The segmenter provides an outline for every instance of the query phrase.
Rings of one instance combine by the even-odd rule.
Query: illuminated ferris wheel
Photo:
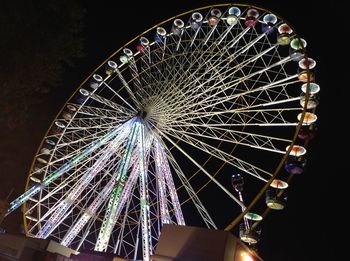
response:
[[[215,207],[219,208],[221,201],[230,202],[237,211],[230,214],[234,218],[247,208],[243,198],[243,184],[250,194],[258,194],[266,184],[272,185],[266,194],[267,207],[274,209],[283,209],[286,202],[282,192],[289,185],[285,179],[275,179],[285,161],[284,171],[294,175],[302,172],[304,164],[305,142],[312,137],[316,120],[315,109],[318,103],[319,86],[315,82],[313,71],[317,62],[305,54],[306,41],[298,37],[287,22],[266,10],[250,6],[225,4],[192,10],[151,28],[128,43],[112,55],[85,80],[63,107],[46,134],[35,157],[29,174],[25,193],[10,203],[8,214],[23,204],[26,235],[39,238],[52,238],[69,248],[113,252],[130,259],[151,260],[163,224],[187,225],[187,219],[194,225],[192,216],[197,215],[198,225],[220,230],[226,226],[215,216]],[[253,245],[257,240],[257,233],[248,233],[250,224],[261,219],[260,215],[248,212],[242,221],[241,239]]]

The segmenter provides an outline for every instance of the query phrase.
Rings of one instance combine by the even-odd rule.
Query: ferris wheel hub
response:
[[[138,110],[137,116],[143,118],[141,119],[145,119],[147,116],[148,112],[145,110],[140,110],[139,112]]]

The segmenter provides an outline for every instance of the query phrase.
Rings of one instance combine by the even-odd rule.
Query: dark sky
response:
[[[325,185],[326,173],[330,171],[336,172],[336,167],[331,169],[332,156],[326,158],[327,150],[331,148],[331,141],[326,138],[326,133],[331,132],[331,124],[334,119],[331,108],[341,96],[343,91],[340,87],[339,80],[332,77],[332,60],[334,48],[333,40],[328,36],[340,32],[337,26],[328,19],[326,8],[318,5],[316,1],[272,1],[241,1],[237,3],[249,3],[269,9],[289,21],[301,37],[305,38],[308,42],[308,54],[317,61],[317,82],[321,87],[321,102],[317,113],[319,117],[319,131],[317,137],[311,142],[308,152],[308,165],[304,174],[293,179],[292,185],[288,192],[289,198],[287,207],[284,211],[271,213],[263,223],[262,241],[259,247],[260,253],[264,260],[272,261],[315,260],[315,252],[310,251],[310,244],[315,244],[323,245],[327,238],[327,232],[323,222],[325,213],[330,213],[330,207],[324,204],[326,190]],[[2,152],[6,159],[13,159],[12,164],[0,162],[1,167],[2,197],[5,197],[13,186],[15,190],[10,197],[11,200],[22,192],[27,173],[32,159],[43,135],[60,108],[82,80],[95,68],[113,52],[125,43],[148,28],[170,17],[194,8],[217,3],[226,3],[222,1],[165,1],[159,4],[154,1],[132,2],[125,1],[117,6],[113,5],[118,1],[79,1],[85,10],[83,36],[85,40],[85,57],[64,72],[62,87],[50,92],[42,103],[32,109],[32,118],[24,129],[15,131],[8,137],[11,141],[6,150]],[[10,221],[6,219],[4,224],[12,228],[20,226],[20,214],[18,210]],[[333,3],[327,6],[328,10],[341,10]],[[1,142],[7,144],[5,136]]]

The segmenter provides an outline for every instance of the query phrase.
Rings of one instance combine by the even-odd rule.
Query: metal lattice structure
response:
[[[44,138],[31,168],[25,193],[12,202],[8,214],[24,203],[24,218],[27,235],[39,238],[52,237],[63,245],[76,249],[82,248],[113,252],[128,258],[148,260],[154,251],[162,225],[166,223],[186,225],[186,217],[193,214],[181,211],[185,204],[191,205],[196,210],[202,225],[212,228],[223,227],[207,208],[208,202],[201,198],[202,193],[209,193],[215,186],[216,205],[223,197],[237,207],[237,216],[245,207],[241,195],[239,199],[231,193],[230,183],[226,181],[224,168],[249,176],[256,194],[269,181],[289,146],[294,144],[296,127],[302,124],[308,126],[316,119],[312,111],[316,102],[312,97],[319,85],[308,82],[305,73],[309,74],[315,63],[312,59],[304,56],[306,42],[296,36],[288,24],[268,11],[245,6],[217,5],[188,12],[154,27],[119,50],[103,63],[78,89],[62,109]],[[310,88],[311,97],[305,106]]]

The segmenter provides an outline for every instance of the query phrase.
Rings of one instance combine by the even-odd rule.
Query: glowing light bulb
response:
[[[243,252],[241,253],[242,261],[254,261],[254,260],[247,252]]]

